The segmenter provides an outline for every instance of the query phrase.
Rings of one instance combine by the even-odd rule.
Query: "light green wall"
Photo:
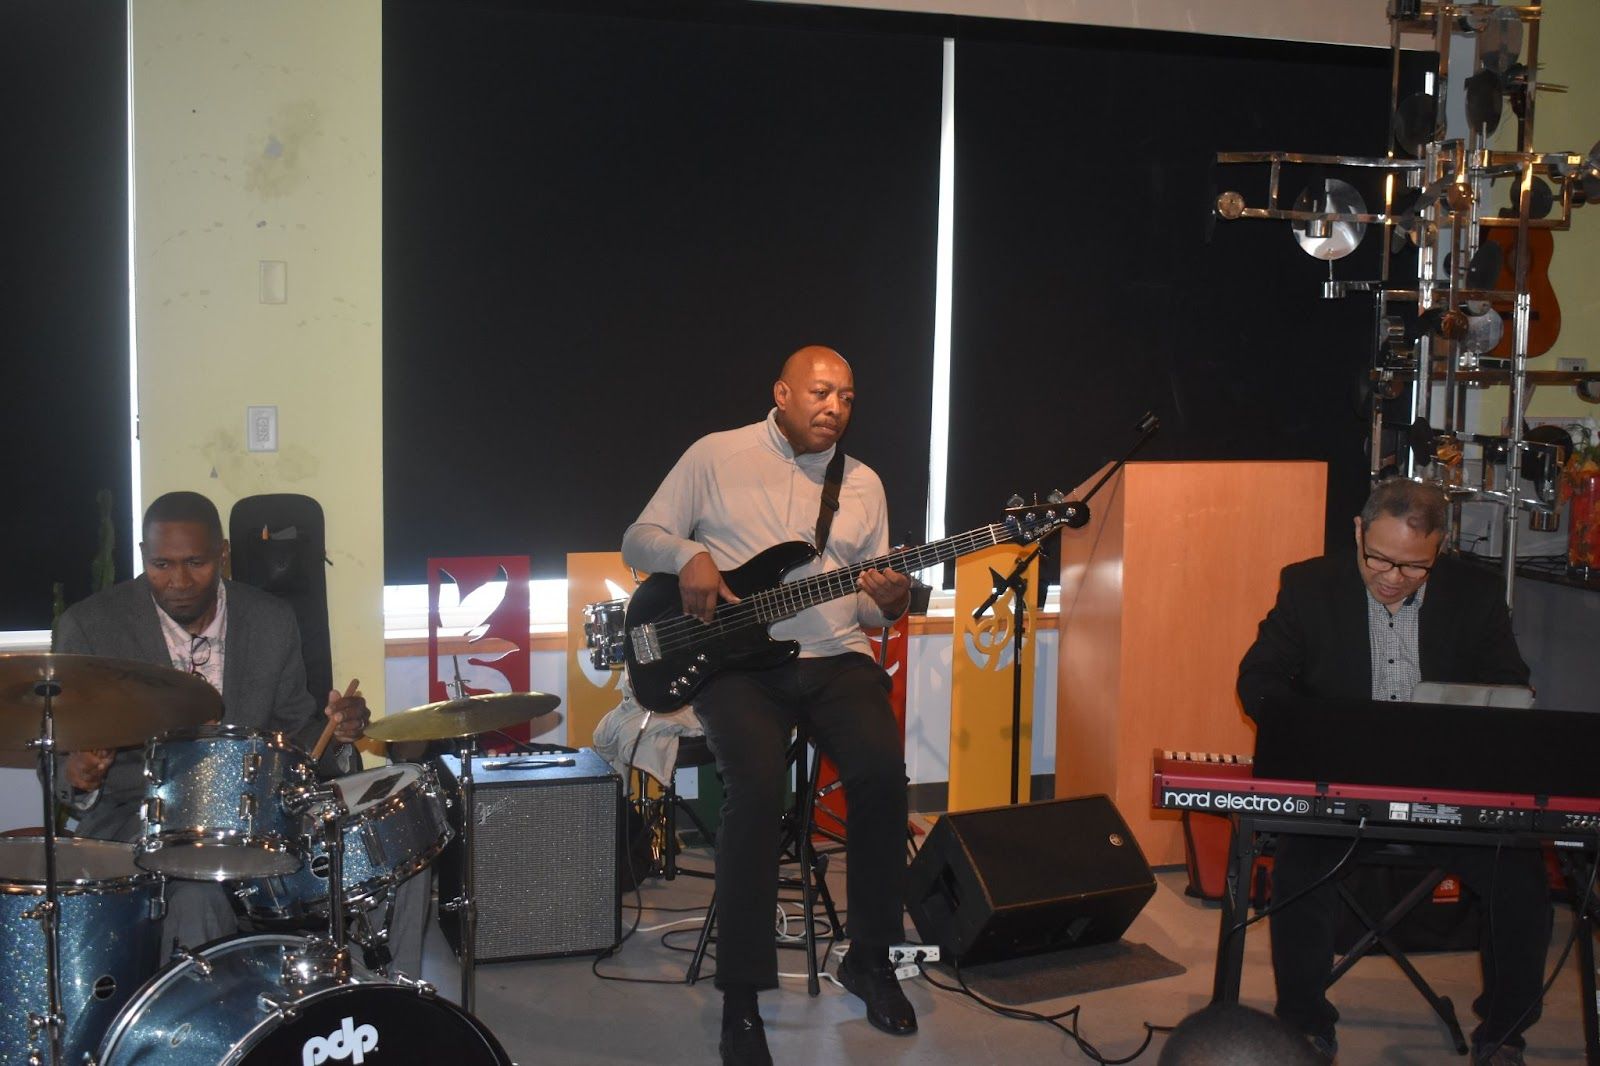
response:
[[[205,492],[225,514],[237,499],[257,493],[294,492],[318,498],[326,512],[330,567],[327,571],[335,682],[358,676],[373,708],[383,708],[381,405],[381,0],[134,0],[131,6],[134,144],[136,317],[143,502],[180,487]],[[245,451],[245,409],[250,404],[277,405],[281,450],[254,454]],[[258,263],[261,259],[287,262],[287,303],[269,306],[258,301]]]

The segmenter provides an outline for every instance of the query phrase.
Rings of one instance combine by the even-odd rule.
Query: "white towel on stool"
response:
[[[594,730],[593,748],[611,764],[626,781],[630,779],[630,758],[633,767],[644,771],[664,784],[670,781],[675,769],[680,737],[704,735],[704,730],[691,705],[666,714],[656,714],[636,703],[625,675],[619,685],[623,700],[602,718]]]

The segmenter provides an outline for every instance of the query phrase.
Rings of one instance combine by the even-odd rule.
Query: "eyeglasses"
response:
[[[199,673],[200,668],[208,664],[211,658],[212,650],[212,644],[209,637],[202,635],[194,635],[191,639],[189,670],[191,674]]]
[[[1398,563],[1383,556],[1370,553],[1366,550],[1363,536],[1362,540],[1363,562],[1373,573],[1386,573],[1395,569],[1404,577],[1410,579],[1422,578],[1428,575],[1434,564],[1406,563]]]

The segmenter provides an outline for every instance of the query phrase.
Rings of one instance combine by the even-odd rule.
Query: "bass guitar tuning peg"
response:
[[[1009,509],[1021,507],[1025,505],[1025,501],[1020,494],[1012,494],[1006,502],[1005,507]]]
[[[1051,491],[1046,498],[1046,502],[1053,505],[1065,502],[1066,496],[1058,489]]]

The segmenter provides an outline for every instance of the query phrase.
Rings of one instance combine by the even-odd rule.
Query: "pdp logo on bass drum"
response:
[[[317,1036],[307,1040],[302,1049],[302,1066],[320,1066],[325,1062],[349,1060],[355,1064],[363,1064],[366,1053],[376,1050],[378,1043],[378,1031],[372,1024],[364,1024],[356,1028],[353,1017],[344,1017],[340,1028],[326,1037]]]

